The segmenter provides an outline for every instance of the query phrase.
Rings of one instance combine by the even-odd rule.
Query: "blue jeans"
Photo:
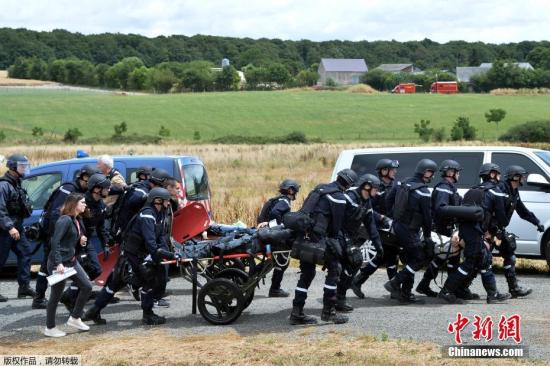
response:
[[[11,238],[8,231],[0,230],[0,270],[2,269],[8,258],[11,249],[17,257],[17,267],[18,265],[17,277],[18,283],[20,287],[25,287],[29,285],[30,281],[31,253],[31,246],[24,233],[22,225],[16,227],[20,234],[20,239],[17,241]]]

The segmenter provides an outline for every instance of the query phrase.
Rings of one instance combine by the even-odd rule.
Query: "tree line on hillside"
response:
[[[102,64],[94,65],[90,61],[73,58],[51,60],[47,62],[35,57],[30,58],[18,58],[13,65],[8,68],[8,75],[12,78],[46,80],[72,85],[87,86],[139,91],[150,91],[158,93],[190,91],[225,91],[236,90],[242,87],[240,77],[234,66],[230,65],[217,69],[210,61],[170,62],[163,62],[152,67],[147,67],[142,60],[137,57],[127,57],[112,65]],[[267,66],[258,66],[248,65],[242,69],[246,78],[246,88],[251,90],[280,88],[292,86],[311,86],[317,82],[318,75],[315,70],[301,70],[295,75],[291,75],[287,68],[279,63],[274,63]]]
[[[127,57],[139,57],[147,68],[166,62],[208,61],[218,65],[222,58],[228,58],[238,70],[251,64],[261,68],[276,63],[284,65],[291,75],[296,75],[301,70],[308,70],[323,57],[344,58],[364,58],[371,69],[382,63],[413,63],[421,69],[435,69],[454,70],[456,66],[476,66],[483,62],[492,62],[498,59],[510,59],[518,61],[528,61],[537,68],[550,69],[550,41],[525,41],[517,43],[489,44],[478,42],[453,41],[441,44],[427,39],[419,41],[400,42],[394,41],[341,41],[337,40],[320,42],[305,40],[296,41],[264,38],[258,39],[197,35],[189,37],[180,35],[151,37],[132,34],[115,34],[109,33],[86,35],[59,29],[48,32],[40,32],[24,29],[0,28],[0,69],[4,69],[14,64],[19,57],[34,57],[46,61],[57,59],[75,58],[88,61],[94,65],[104,64],[113,65]]]

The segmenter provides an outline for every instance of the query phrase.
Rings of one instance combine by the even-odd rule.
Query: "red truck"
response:
[[[430,91],[432,93],[447,94],[451,94],[458,93],[458,83],[455,81],[438,81],[431,84]]]
[[[413,83],[400,83],[400,84],[394,87],[391,93],[408,94],[416,93],[416,85]]]

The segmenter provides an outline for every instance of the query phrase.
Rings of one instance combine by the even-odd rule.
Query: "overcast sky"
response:
[[[0,27],[25,28],[36,30],[50,30],[58,28],[89,34],[109,32],[132,33],[150,36],[179,34],[188,35],[201,34],[236,37],[325,40],[419,40],[427,38],[440,42],[454,40],[479,41],[497,43],[516,42],[524,40],[550,40],[550,0],[523,0],[519,1],[497,0],[407,0],[307,0],[301,1],[279,0],[259,0],[255,1],[237,0],[92,0],[0,0]]]

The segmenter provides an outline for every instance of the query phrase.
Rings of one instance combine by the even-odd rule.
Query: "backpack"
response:
[[[481,207],[485,210],[486,209],[482,207],[485,199],[486,192],[491,189],[495,187],[490,185],[488,186],[484,186],[480,184],[470,188],[464,196],[462,204],[464,206],[474,206]],[[492,218],[492,215],[488,215],[486,214],[482,223],[482,227],[485,231],[489,226],[490,222]]]
[[[404,224],[408,225],[412,222],[413,218],[413,212],[410,211],[408,202],[410,194],[415,190],[423,187],[427,187],[427,185],[423,183],[412,183],[410,184],[402,182],[398,185],[394,204],[393,213],[394,219]]]
[[[272,198],[265,202],[263,206],[257,219],[257,223],[259,224],[260,223],[269,221],[269,215],[271,211],[274,207],[278,200],[284,196],[277,196]]]
[[[120,212],[126,201],[131,194],[135,191],[136,187],[136,183],[135,183],[125,188],[123,193],[119,195],[117,199],[110,209],[107,214],[107,218],[111,218],[111,223],[110,232],[111,236],[116,239],[120,239],[122,230],[121,226],[120,217]],[[130,222],[126,226],[127,228]]]
[[[299,211],[287,213],[283,218],[283,223],[285,227],[301,232],[305,232],[311,228],[315,222],[315,218],[313,217],[313,213],[323,195],[334,193],[340,191],[340,189],[336,187],[327,187],[327,184],[322,184],[315,187],[308,195]]]

